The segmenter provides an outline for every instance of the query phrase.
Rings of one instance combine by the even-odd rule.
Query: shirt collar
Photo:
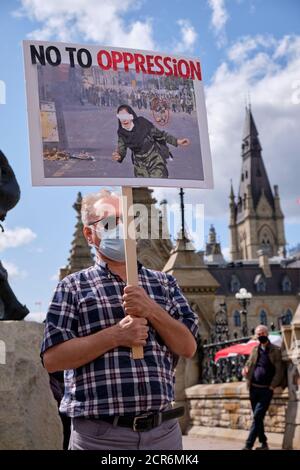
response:
[[[98,266],[107,272],[110,272],[110,270],[107,263],[102,259],[101,258],[97,258],[95,262],[95,263],[96,268]],[[143,267],[142,263],[140,263],[137,259],[137,264],[138,272],[140,272]]]
[[[106,262],[103,260],[99,258],[96,258],[95,265],[95,266],[99,266],[103,269],[108,270],[108,266]]]
[[[269,349],[270,343],[268,340],[267,344],[266,342],[264,347],[261,343],[260,345],[260,348],[264,351],[268,351]]]

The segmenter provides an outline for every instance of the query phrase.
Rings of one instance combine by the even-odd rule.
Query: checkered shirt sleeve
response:
[[[63,342],[77,337],[77,331],[76,304],[75,298],[76,294],[72,291],[72,287],[68,280],[64,278],[58,285],[54,293],[54,295],[49,307],[46,320],[46,324],[43,341],[41,349],[41,355],[49,348]]]

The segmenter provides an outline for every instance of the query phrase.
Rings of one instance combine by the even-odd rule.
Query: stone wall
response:
[[[186,395],[189,402],[191,431],[188,434],[192,434],[191,430],[198,427],[221,428],[229,428],[233,430],[249,430],[252,420],[252,413],[249,398],[249,393],[244,382],[235,382],[237,383],[219,384],[208,384],[210,385],[199,384],[186,389]],[[284,433],[285,427],[285,420],[288,398],[287,390],[281,393],[279,388],[275,393],[265,419],[265,428],[266,432],[277,433]]]
[[[56,404],[49,386],[49,376],[43,367],[39,356],[44,326],[35,322],[19,321],[0,321],[0,342],[1,346],[0,375],[0,450],[41,450],[52,449],[57,450],[62,449],[62,428]]]

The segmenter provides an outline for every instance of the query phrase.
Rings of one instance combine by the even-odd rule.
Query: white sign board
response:
[[[36,41],[23,41],[29,126],[30,151],[33,185],[76,185],[151,186],[203,188],[213,188],[212,168],[207,125],[207,120],[200,63],[195,59],[147,51],[107,47]]]

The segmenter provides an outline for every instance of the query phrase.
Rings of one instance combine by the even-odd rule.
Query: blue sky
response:
[[[228,221],[228,200],[230,177],[237,192],[241,164],[240,149],[244,115],[245,96],[250,92],[253,111],[262,144],[264,161],[272,184],[278,184],[286,220],[286,236],[289,248],[300,241],[299,141],[300,95],[300,34],[299,28],[300,4],[298,0],[185,0],[141,0],[75,0],[30,0],[16,1],[0,0],[0,29],[1,33],[0,54],[0,80],[6,84],[6,103],[0,102],[0,147],[12,164],[22,190],[21,202],[7,215],[5,239],[0,233],[0,257],[10,272],[10,282],[18,298],[33,311],[46,309],[56,283],[54,276],[67,261],[75,222],[75,213],[72,206],[79,189],[84,193],[94,188],[40,188],[31,186],[24,76],[21,41],[27,38],[60,40],[154,49],[171,52],[178,50],[201,59],[206,96],[215,181],[215,190],[187,190],[186,202],[205,203],[205,233],[208,233],[209,224],[214,223],[226,254],[229,246]],[[177,199],[176,191],[158,189],[156,193],[158,199],[167,198],[170,203]]]

